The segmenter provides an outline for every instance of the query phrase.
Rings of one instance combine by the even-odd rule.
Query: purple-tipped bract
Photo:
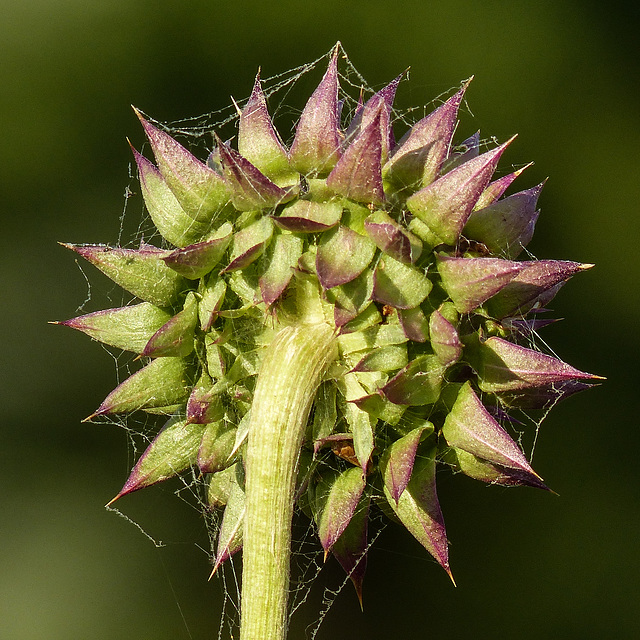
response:
[[[191,477],[204,484],[208,509],[224,509],[213,548],[214,571],[243,546],[245,509],[244,479],[246,442],[250,441],[254,393],[260,380],[270,380],[264,355],[284,329],[312,335],[319,324],[335,349],[308,407],[295,496],[302,511],[315,520],[324,554],[332,554],[352,579],[361,602],[367,547],[367,519],[377,506],[400,521],[450,575],[447,536],[436,488],[436,467],[444,465],[490,485],[546,487],[508,431],[514,410],[548,409],[560,399],[598,383],[600,379],[541,351],[538,333],[554,320],[546,307],[567,280],[592,265],[556,260],[519,259],[534,233],[543,183],[508,191],[525,169],[497,168],[510,141],[488,144],[477,134],[456,142],[459,110],[469,88],[469,81],[430,113],[407,126],[411,111],[397,119],[393,104],[403,74],[376,92],[363,92],[350,104],[341,84],[343,59],[338,44],[328,57],[327,69],[306,105],[284,110],[276,101],[282,84],[256,78],[247,101],[239,100],[237,129],[212,130],[205,162],[137,110],[154,161],[131,146],[140,181],[140,196],[155,227],[136,248],[65,244],[128,292],[118,307],[60,322],[110,346],[138,353],[137,369],[108,395],[91,418],[142,411],[171,416],[140,457],[118,497],[193,469]],[[278,134],[279,113],[301,112],[291,140]],[[275,450],[289,433],[279,431]]]

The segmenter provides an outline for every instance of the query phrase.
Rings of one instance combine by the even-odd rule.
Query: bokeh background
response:
[[[550,176],[540,201],[542,212],[532,250],[539,258],[564,258],[598,265],[566,286],[552,306],[564,321],[544,330],[559,355],[579,368],[607,376],[605,385],[561,403],[541,426],[534,466],[560,496],[525,489],[511,490],[482,486],[463,477],[443,476],[439,488],[451,542],[452,567],[459,586],[454,589],[444,574],[409,537],[387,528],[371,553],[362,615],[350,586],[338,596],[317,638],[344,638],[637,638],[639,624],[640,532],[638,341],[640,323],[638,225],[640,195],[639,4],[630,2],[578,0],[442,0],[208,1],[128,0],[0,0],[0,47],[1,359],[0,540],[0,638],[8,640],[116,639],[201,640],[216,637],[223,597],[220,581],[207,581],[206,539],[200,516],[171,493],[176,485],[131,496],[121,509],[164,547],[158,549],[137,527],[102,507],[121,487],[133,460],[126,433],[115,427],[80,423],[116,383],[112,357],[84,336],[45,322],[72,317],[87,295],[87,284],[73,257],[55,242],[117,242],[132,160],[124,136],[141,146],[143,134],[129,106],[131,102],[162,121],[208,113],[248,94],[258,65],[267,77],[318,58],[340,38],[352,61],[372,86],[379,87],[411,65],[411,81],[400,85],[399,105],[425,104],[475,73],[460,131],[505,138],[520,133],[505,160],[510,163],[537,162],[518,182],[524,189]],[[321,587],[337,585],[340,573],[330,564],[319,574],[318,589],[293,620],[291,638],[305,638],[305,627],[319,617]],[[110,289],[90,267],[85,268],[93,287],[87,311],[99,309]],[[139,221],[140,203],[128,206],[127,218]]]

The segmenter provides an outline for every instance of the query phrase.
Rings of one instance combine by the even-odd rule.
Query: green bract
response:
[[[309,414],[295,495],[302,509],[315,520],[325,553],[333,552],[361,593],[370,509],[392,512],[450,574],[445,526],[436,491],[436,466],[443,463],[484,482],[546,488],[505,428],[510,407],[546,407],[597,379],[529,346],[530,331],[544,324],[537,315],[569,277],[591,266],[565,261],[516,261],[533,234],[541,185],[504,197],[505,191],[522,170],[494,178],[498,163],[509,142],[481,152],[478,135],[454,147],[458,108],[469,83],[395,141],[392,104],[400,77],[358,106],[349,123],[342,120],[336,54],[301,114],[293,140],[288,147],[273,127],[259,77],[240,116],[236,149],[217,138],[208,161],[202,161],[140,115],[156,164],[134,151],[142,192],[150,217],[164,240],[162,248],[143,245],[139,249],[66,244],[138,299],[129,306],[89,314],[63,323],[107,344],[140,354],[145,365],[110,393],[93,415],[146,411],[168,414],[168,422],[142,455],[117,497],[198,466],[207,485],[210,507],[224,509],[214,567],[242,547],[245,510],[245,455],[254,391],[266,350],[283,328],[324,325],[335,344]]]

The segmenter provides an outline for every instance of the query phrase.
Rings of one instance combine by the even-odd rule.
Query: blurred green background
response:
[[[332,638],[637,638],[640,619],[638,603],[640,507],[638,471],[638,380],[640,309],[637,250],[640,183],[638,4],[611,1],[397,0],[237,2],[145,0],[4,0],[0,2],[0,154],[2,342],[1,395],[0,638],[8,640],[116,639],[199,640],[217,637],[222,601],[221,582],[207,578],[206,539],[200,515],[171,494],[176,485],[130,496],[120,508],[165,546],[159,549],[133,525],[102,507],[123,484],[133,459],[125,432],[113,427],[80,423],[116,383],[113,360],[97,343],[45,321],[72,317],[87,295],[87,285],[73,258],[55,242],[117,242],[129,173],[131,159],[125,135],[140,147],[143,134],[129,106],[132,102],[159,120],[169,121],[212,111],[248,95],[258,65],[268,77],[321,56],[340,38],[352,61],[372,86],[379,87],[411,65],[411,80],[400,85],[398,105],[424,104],[475,74],[459,133],[519,137],[505,157],[507,163],[537,162],[518,182],[523,189],[550,177],[540,200],[542,212],[532,250],[538,258],[560,258],[596,263],[596,268],[572,281],[552,304],[562,321],[543,332],[560,357],[580,368],[607,376],[605,385],[561,403],[541,426],[534,466],[560,497],[528,489],[506,490],[443,474],[438,488],[451,542],[451,561],[458,589],[410,538],[388,527],[370,555],[363,616],[350,586],[339,595],[317,637]],[[323,570],[308,604],[293,618],[291,638],[301,638],[319,613],[321,588],[338,584],[340,573],[331,564]],[[111,288],[89,267],[85,268],[93,287],[87,312],[105,306]],[[126,215],[137,225],[141,209],[137,199]]]

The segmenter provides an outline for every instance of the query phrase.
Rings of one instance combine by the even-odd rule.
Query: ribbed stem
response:
[[[258,377],[252,405],[248,444],[245,457],[246,479],[246,508],[243,538],[243,568],[240,640],[285,640],[287,628],[287,609],[292,521],[297,464],[305,428],[316,391],[329,364],[337,355],[333,329],[325,323],[283,328],[266,351]]]

